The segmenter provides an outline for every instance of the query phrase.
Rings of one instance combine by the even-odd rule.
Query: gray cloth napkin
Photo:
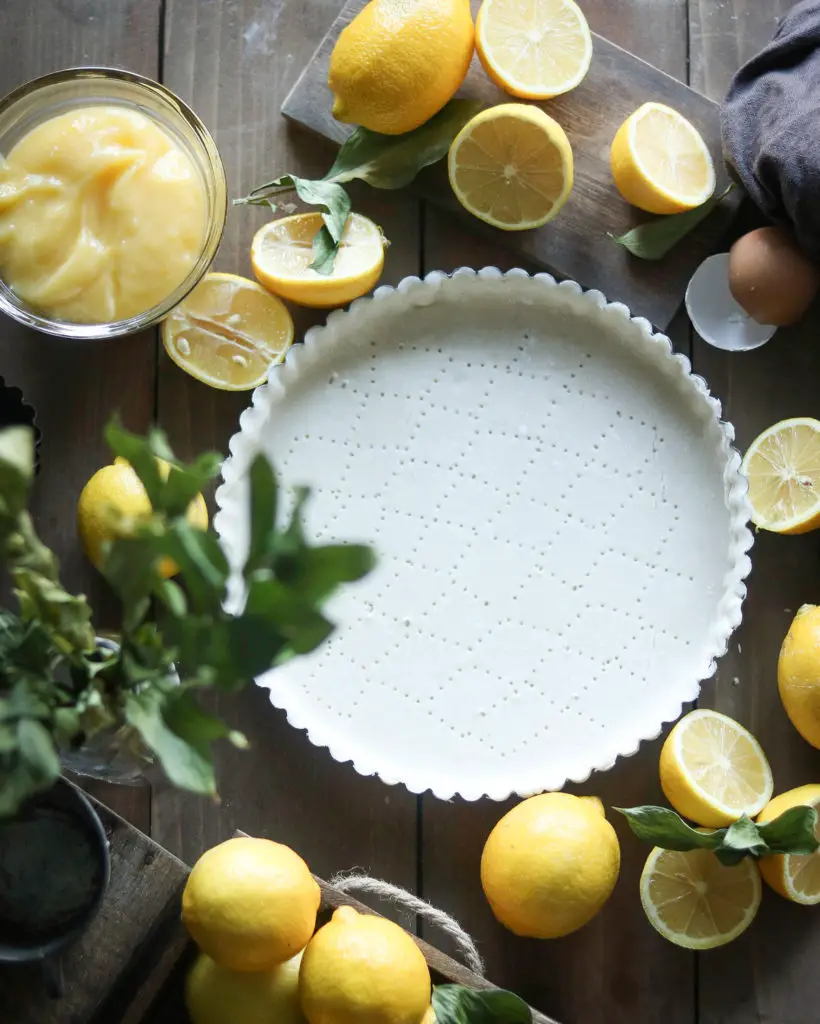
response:
[[[774,222],[791,230],[807,255],[820,263],[820,0],[804,0],[783,17],[772,43],[736,73],[722,108],[722,134],[726,162],[762,212]]]

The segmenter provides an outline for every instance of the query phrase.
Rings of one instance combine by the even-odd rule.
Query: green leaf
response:
[[[234,737],[240,737],[239,746],[243,740],[247,743],[241,733],[236,733],[217,717],[199,706],[195,692],[178,687],[169,695],[164,715],[166,723],[172,731],[197,749],[207,749],[212,742],[221,739],[229,739],[236,744]]]
[[[277,632],[294,652],[302,654],[311,652],[333,632],[333,626],[314,606],[277,579],[255,579],[249,585],[244,617],[249,620],[248,627],[253,633],[264,632],[264,624],[274,620],[277,624]],[[254,642],[258,650],[253,653],[254,658],[260,658],[262,663],[252,674],[257,675],[271,666],[274,656],[278,656],[283,645],[275,646],[272,640],[261,648],[264,641],[261,635],[253,641],[248,637],[248,642]]]
[[[105,428],[105,437],[110,449],[115,456],[125,459],[131,465],[144,486],[152,507],[156,507],[160,501],[163,488],[163,481],[157,458],[165,458],[169,455],[173,460],[173,454],[168,447],[164,432],[154,429],[144,438],[129,432],[122,427],[118,419],[114,417]]]
[[[249,548],[243,572],[246,579],[252,571],[265,563],[267,558],[272,554],[272,541],[275,537],[278,497],[278,489],[275,474],[268,460],[262,453],[254,458],[249,471],[249,499],[250,509]]]
[[[17,738],[20,757],[26,763],[29,773],[35,781],[44,785],[49,784],[57,779],[60,773],[60,760],[51,734],[40,721],[30,718],[21,718],[17,724]]]
[[[707,832],[700,832],[690,826],[673,810],[659,806],[648,805],[630,808],[612,808],[626,817],[632,830],[639,839],[663,848],[682,852],[699,848],[716,850],[721,844],[722,834],[726,830],[714,830]]]
[[[685,851],[701,848],[712,850],[724,865],[735,865],[747,855],[756,859],[780,853],[809,854],[815,852],[820,846],[815,836],[817,813],[813,808],[805,807],[794,808],[765,824],[759,824],[743,815],[729,827],[707,831],[699,831],[689,826],[671,809],[655,806],[644,806],[628,809],[614,808],[626,817],[634,833],[641,839],[665,849]]]
[[[327,275],[332,272],[336,255],[351,209],[351,201],[346,191],[340,184],[323,181],[312,181],[291,176],[297,194],[302,201],[320,208],[324,225],[314,238],[313,244],[314,260],[309,266],[318,273]]]
[[[344,183],[359,178],[378,189],[398,189],[410,183],[423,168],[438,161],[446,155],[454,138],[465,124],[481,109],[482,103],[474,100],[457,98],[449,101],[441,111],[415,130],[396,136],[381,135],[362,127],[356,127],[341,148],[325,180]]]
[[[341,184],[323,179],[314,181],[286,174],[260,187],[242,199],[234,200],[234,204],[267,204],[276,212],[278,196],[294,190],[301,200],[309,205],[318,206],[321,212],[324,225],[313,239],[314,259],[310,267],[319,273],[328,274],[332,272],[334,261],[351,209],[351,200]]]
[[[309,267],[318,273],[326,276],[332,273],[339,245],[333,239],[327,226],[323,226],[313,239],[313,259]]]
[[[205,795],[216,795],[216,785],[213,764],[209,748],[205,745],[191,742],[174,731],[166,721],[163,712],[166,698],[160,690],[153,686],[127,695],[125,701],[125,717],[127,722],[137,730],[146,746],[157,758],[170,781],[176,786]]]
[[[818,817],[817,811],[812,807],[800,806],[792,808],[769,822],[757,825],[758,832],[771,853],[788,853],[806,855],[816,852],[820,846],[815,834]]]
[[[508,991],[499,989],[476,990],[460,985],[438,985],[433,988],[432,1001],[437,1024],[532,1024],[532,1013],[528,1005],[516,995]]]
[[[0,429],[0,511],[6,515],[0,515],[0,521],[8,516],[11,520],[26,507],[34,470],[34,440],[31,428],[18,426]]]
[[[158,505],[154,506],[155,511],[161,511],[170,516],[185,516],[191,503],[220,472],[223,459],[219,453],[209,452],[201,456],[191,465],[172,465],[170,473],[164,483]]]
[[[188,613],[188,605],[187,598],[183,589],[171,579],[162,579],[156,584],[154,594],[161,600],[172,615],[177,618],[182,618]]]
[[[632,255],[645,260],[660,260],[679,242],[703,221],[736,186],[730,184],[723,192],[712,196],[699,207],[682,213],[656,218],[636,227],[620,236],[610,235],[614,242],[628,250]]]
[[[313,548],[303,548],[293,553],[285,553],[276,560],[276,576],[307,600],[318,601],[326,599],[340,584],[358,581],[370,572],[375,564],[375,555],[368,546],[352,545],[326,545]]]

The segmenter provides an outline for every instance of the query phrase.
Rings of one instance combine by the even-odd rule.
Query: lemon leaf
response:
[[[673,810],[659,806],[648,805],[632,808],[613,808],[626,817],[631,829],[638,838],[665,849],[683,852],[695,849],[710,849],[725,865],[736,865],[745,855],[755,859],[785,853],[808,855],[817,851],[820,845],[815,837],[817,813],[812,807],[794,807],[770,822],[759,824],[744,815],[727,827],[714,830],[701,830],[691,827]]]
[[[375,188],[393,190],[409,185],[423,168],[436,162],[445,156],[457,134],[482,107],[481,102],[462,98],[449,100],[442,110],[416,129],[400,135],[383,135],[359,126],[355,128],[342,146],[325,180],[340,183],[360,178]]]
[[[508,991],[501,989],[476,990],[460,985],[440,985],[433,988],[432,1001],[434,1009],[436,1024],[496,1024],[532,1024],[532,1013],[530,1007],[519,997]]]
[[[626,817],[632,831],[640,839],[662,848],[682,852],[700,848],[715,850],[721,845],[721,833],[725,833],[726,829],[701,832],[687,824],[675,811],[660,806],[646,805],[632,808],[612,808]]]
[[[797,806],[786,811],[772,821],[756,825],[760,835],[766,844],[770,853],[787,853],[803,855],[809,855],[817,851],[820,846],[815,834],[818,817],[817,810],[808,806]]]
[[[730,184],[722,193],[714,195],[695,209],[663,217],[658,217],[635,228],[619,236],[609,233],[609,238],[638,258],[653,261],[662,259],[676,245],[702,222],[734,188],[734,184]]]

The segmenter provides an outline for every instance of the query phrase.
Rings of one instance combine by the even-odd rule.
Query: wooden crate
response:
[[[98,917],[79,942],[63,955],[67,988],[62,1000],[49,1000],[37,969],[0,967],[0,1020],[23,1024],[183,1024],[186,1020],[182,997],[183,978],[196,951],[180,923],[180,898],[190,868],[110,810],[95,801],[110,840],[112,869],[110,887]],[[480,990],[494,986],[419,938],[414,936],[430,967],[434,983],[456,983]],[[316,877],[322,891],[321,921],[340,905],[349,905],[366,914],[377,912]],[[533,1010],[534,1024],[557,1024],[551,1019]]]

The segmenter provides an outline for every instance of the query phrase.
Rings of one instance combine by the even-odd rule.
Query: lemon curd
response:
[[[78,323],[112,323],[142,314],[167,298],[190,274],[201,254],[208,229],[208,207],[205,183],[194,161],[181,143],[157,121],[132,108],[114,104],[78,107],[48,119],[24,135],[0,161],[0,276],[23,302],[57,320]]]

